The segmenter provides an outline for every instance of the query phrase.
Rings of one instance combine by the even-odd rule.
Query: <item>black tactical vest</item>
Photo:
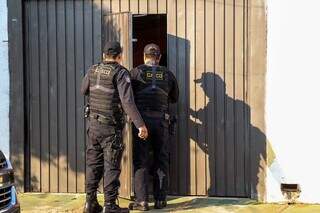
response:
[[[170,89],[169,86],[169,75],[167,68],[160,66],[152,66],[142,65],[137,68],[142,71],[140,75],[144,82],[140,82],[137,90],[135,94],[135,101],[137,106],[139,110],[150,110],[168,112],[168,102],[169,104],[168,95]]]
[[[89,97],[90,113],[95,113],[104,116],[112,121],[119,122],[124,117],[123,112],[119,95],[114,78],[117,73],[121,68],[120,64],[114,63],[101,63],[94,66],[90,72],[89,76],[90,80],[90,86],[89,91],[90,89]]]

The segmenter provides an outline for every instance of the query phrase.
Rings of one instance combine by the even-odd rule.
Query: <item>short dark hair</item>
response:
[[[144,49],[144,53],[147,55],[158,55],[159,57],[160,53],[161,55],[160,48],[158,45],[151,43],[147,45],[146,45]]]
[[[159,59],[161,55],[147,54],[145,54],[145,56],[147,59],[158,60],[159,60]]]
[[[120,54],[121,56],[121,53],[117,54],[104,54],[105,58],[111,59],[115,60]]]

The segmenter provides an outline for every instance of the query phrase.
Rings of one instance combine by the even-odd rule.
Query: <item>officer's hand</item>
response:
[[[148,135],[148,131],[145,125],[141,127],[140,126],[138,135],[141,139],[145,139],[143,140],[147,139]]]

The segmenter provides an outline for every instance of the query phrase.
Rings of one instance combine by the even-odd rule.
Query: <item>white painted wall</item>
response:
[[[267,180],[267,200],[271,202],[283,200],[279,189],[281,181],[291,183],[300,183],[302,191],[300,201],[311,203],[320,203],[320,106],[320,0],[268,0],[268,51],[267,94],[267,135],[269,140],[276,155],[276,160],[269,169]]]
[[[7,0],[0,0],[0,149],[9,157],[9,82],[8,59],[8,43],[3,41],[8,41],[7,24]]]

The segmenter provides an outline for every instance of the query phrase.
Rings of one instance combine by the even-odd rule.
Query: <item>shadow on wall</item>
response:
[[[251,197],[251,193],[256,193],[262,189],[252,188],[251,190],[249,185],[256,186],[264,181],[264,165],[266,162],[266,137],[264,133],[249,123],[249,129],[247,128],[244,114],[250,115],[250,107],[242,101],[236,100],[225,93],[226,89],[226,84],[221,77],[213,72],[207,72],[202,74],[202,78],[194,81],[199,83],[208,99],[207,105],[196,111],[190,109],[190,115],[198,120],[195,123],[193,118],[189,120],[189,127],[196,129],[205,129],[211,126],[207,131],[213,131],[213,140],[199,140],[200,137],[191,134],[190,139],[195,140],[197,144],[209,157],[208,164],[210,175],[210,185],[208,191],[208,195],[225,196],[230,196]],[[214,123],[208,124],[206,121],[209,110],[217,112],[219,106],[222,113],[215,113]],[[228,106],[233,106],[236,110],[232,112],[234,117],[234,123],[229,123],[226,112]],[[214,85],[213,89],[206,88],[206,85]],[[236,134],[232,136],[230,135],[232,141],[228,140],[229,134]],[[234,165],[230,171],[228,164]],[[233,186],[228,184],[231,178]],[[250,122],[250,116],[247,121]],[[224,180],[219,179],[220,176]],[[242,119],[237,121],[237,118]],[[245,134],[252,134],[250,136]],[[250,172],[253,176],[251,178]],[[203,137],[204,139],[209,137]]]
[[[260,129],[251,124],[250,116],[251,112],[250,106],[242,100],[238,100],[229,96],[226,92],[226,83],[216,70],[204,70],[200,79],[194,79],[194,73],[190,73],[190,43],[188,40],[171,35],[168,38],[169,43],[173,41],[177,42],[179,47],[176,53],[177,61],[177,74],[180,90],[180,99],[177,107],[172,107],[172,111],[178,115],[177,148],[171,155],[171,162],[174,162],[176,158],[172,155],[178,155],[178,165],[171,167],[171,173],[179,170],[180,174],[171,174],[172,178],[178,182],[171,181],[171,188],[177,183],[177,189],[171,191],[189,195],[193,195],[191,187],[196,188],[198,186],[192,186],[191,180],[197,178],[190,176],[194,174],[199,177],[206,174],[206,170],[208,171],[206,184],[207,194],[211,196],[236,197],[246,197],[264,199],[260,196],[265,196],[265,177],[266,173],[265,169],[267,164],[266,153],[266,136]],[[200,108],[195,110],[190,104],[190,99],[197,99],[189,93],[198,84],[202,90],[197,89],[197,94],[204,93],[206,100],[206,104]],[[201,162],[201,168],[196,168],[200,163],[190,161],[197,153],[196,148],[192,147],[193,140],[197,145],[208,158],[205,162]],[[191,167],[195,168],[198,174],[195,174]],[[190,78],[195,80],[191,83]],[[204,104],[203,100],[199,105]]]

